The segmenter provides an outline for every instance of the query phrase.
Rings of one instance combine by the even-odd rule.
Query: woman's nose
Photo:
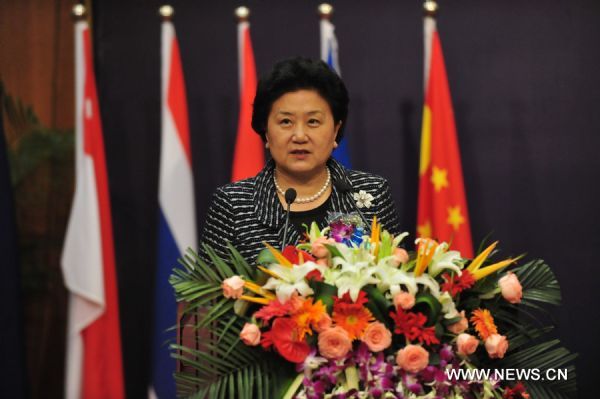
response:
[[[307,137],[306,132],[306,128],[307,127],[302,124],[296,124],[295,128],[293,132],[293,140],[298,141],[305,141]]]

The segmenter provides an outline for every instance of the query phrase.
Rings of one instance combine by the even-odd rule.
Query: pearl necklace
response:
[[[309,203],[314,201],[324,194],[331,182],[331,175],[328,167],[327,170],[327,178],[325,183],[322,187],[317,193],[313,195],[308,197],[298,198],[295,199],[294,203],[304,204]],[[285,191],[280,187],[274,173],[273,177],[274,183],[277,190],[281,195],[285,197]]]

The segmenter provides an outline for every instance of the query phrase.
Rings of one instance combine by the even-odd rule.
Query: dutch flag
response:
[[[162,22],[161,66],[162,82],[161,107],[162,113],[159,190],[158,258],[156,275],[152,377],[149,397],[174,398],[176,394],[173,374],[176,368],[176,361],[170,357],[168,343],[175,341],[175,333],[172,328],[177,322],[177,307],[173,290],[169,283],[169,276],[178,259],[188,247],[196,248],[197,242],[197,233],[195,219],[195,209],[191,151],[185,86],[179,48],[172,22],[168,20]]]

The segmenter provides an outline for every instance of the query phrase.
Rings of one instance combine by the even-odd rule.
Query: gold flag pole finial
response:
[[[435,17],[437,13],[439,7],[437,2],[434,0],[425,0],[423,4],[423,8],[426,16]]]
[[[86,16],[86,7],[82,4],[77,4],[72,7],[72,9],[71,14],[75,20],[83,20]]]
[[[173,7],[171,5],[165,4],[166,5],[162,5],[159,9],[159,14],[162,19],[166,21],[172,20],[175,12]]]
[[[248,21],[250,13],[249,7],[241,6],[235,9],[235,15],[238,21],[239,22],[243,22]]]
[[[333,6],[327,3],[323,3],[318,6],[318,12],[321,18],[324,19],[330,19],[332,14],[333,14]]]

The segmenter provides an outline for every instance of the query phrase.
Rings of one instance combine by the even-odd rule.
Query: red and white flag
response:
[[[257,82],[255,62],[250,36],[250,27],[248,21],[244,20],[238,23],[238,55],[239,71],[240,93],[240,108],[237,135],[235,146],[232,170],[232,181],[236,181],[255,176],[264,167],[264,145],[259,135],[254,132],[251,126],[252,110],[252,105],[256,91]]]
[[[460,154],[450,93],[440,40],[433,17],[427,16],[424,21],[425,47],[425,100],[423,113],[419,178],[419,190],[417,224],[417,235],[451,243],[451,247],[461,252],[462,256],[469,258],[473,256],[473,252],[469,216],[462,171]]]
[[[125,397],[123,374],[116,272],[108,182],[101,124],[92,57],[90,31],[86,21],[78,21],[75,25],[76,127],[75,153],[76,161],[76,179],[75,194],[62,255],[62,267],[65,283],[69,293],[65,387],[65,397],[69,399],[83,399],[106,398],[117,399]]]

